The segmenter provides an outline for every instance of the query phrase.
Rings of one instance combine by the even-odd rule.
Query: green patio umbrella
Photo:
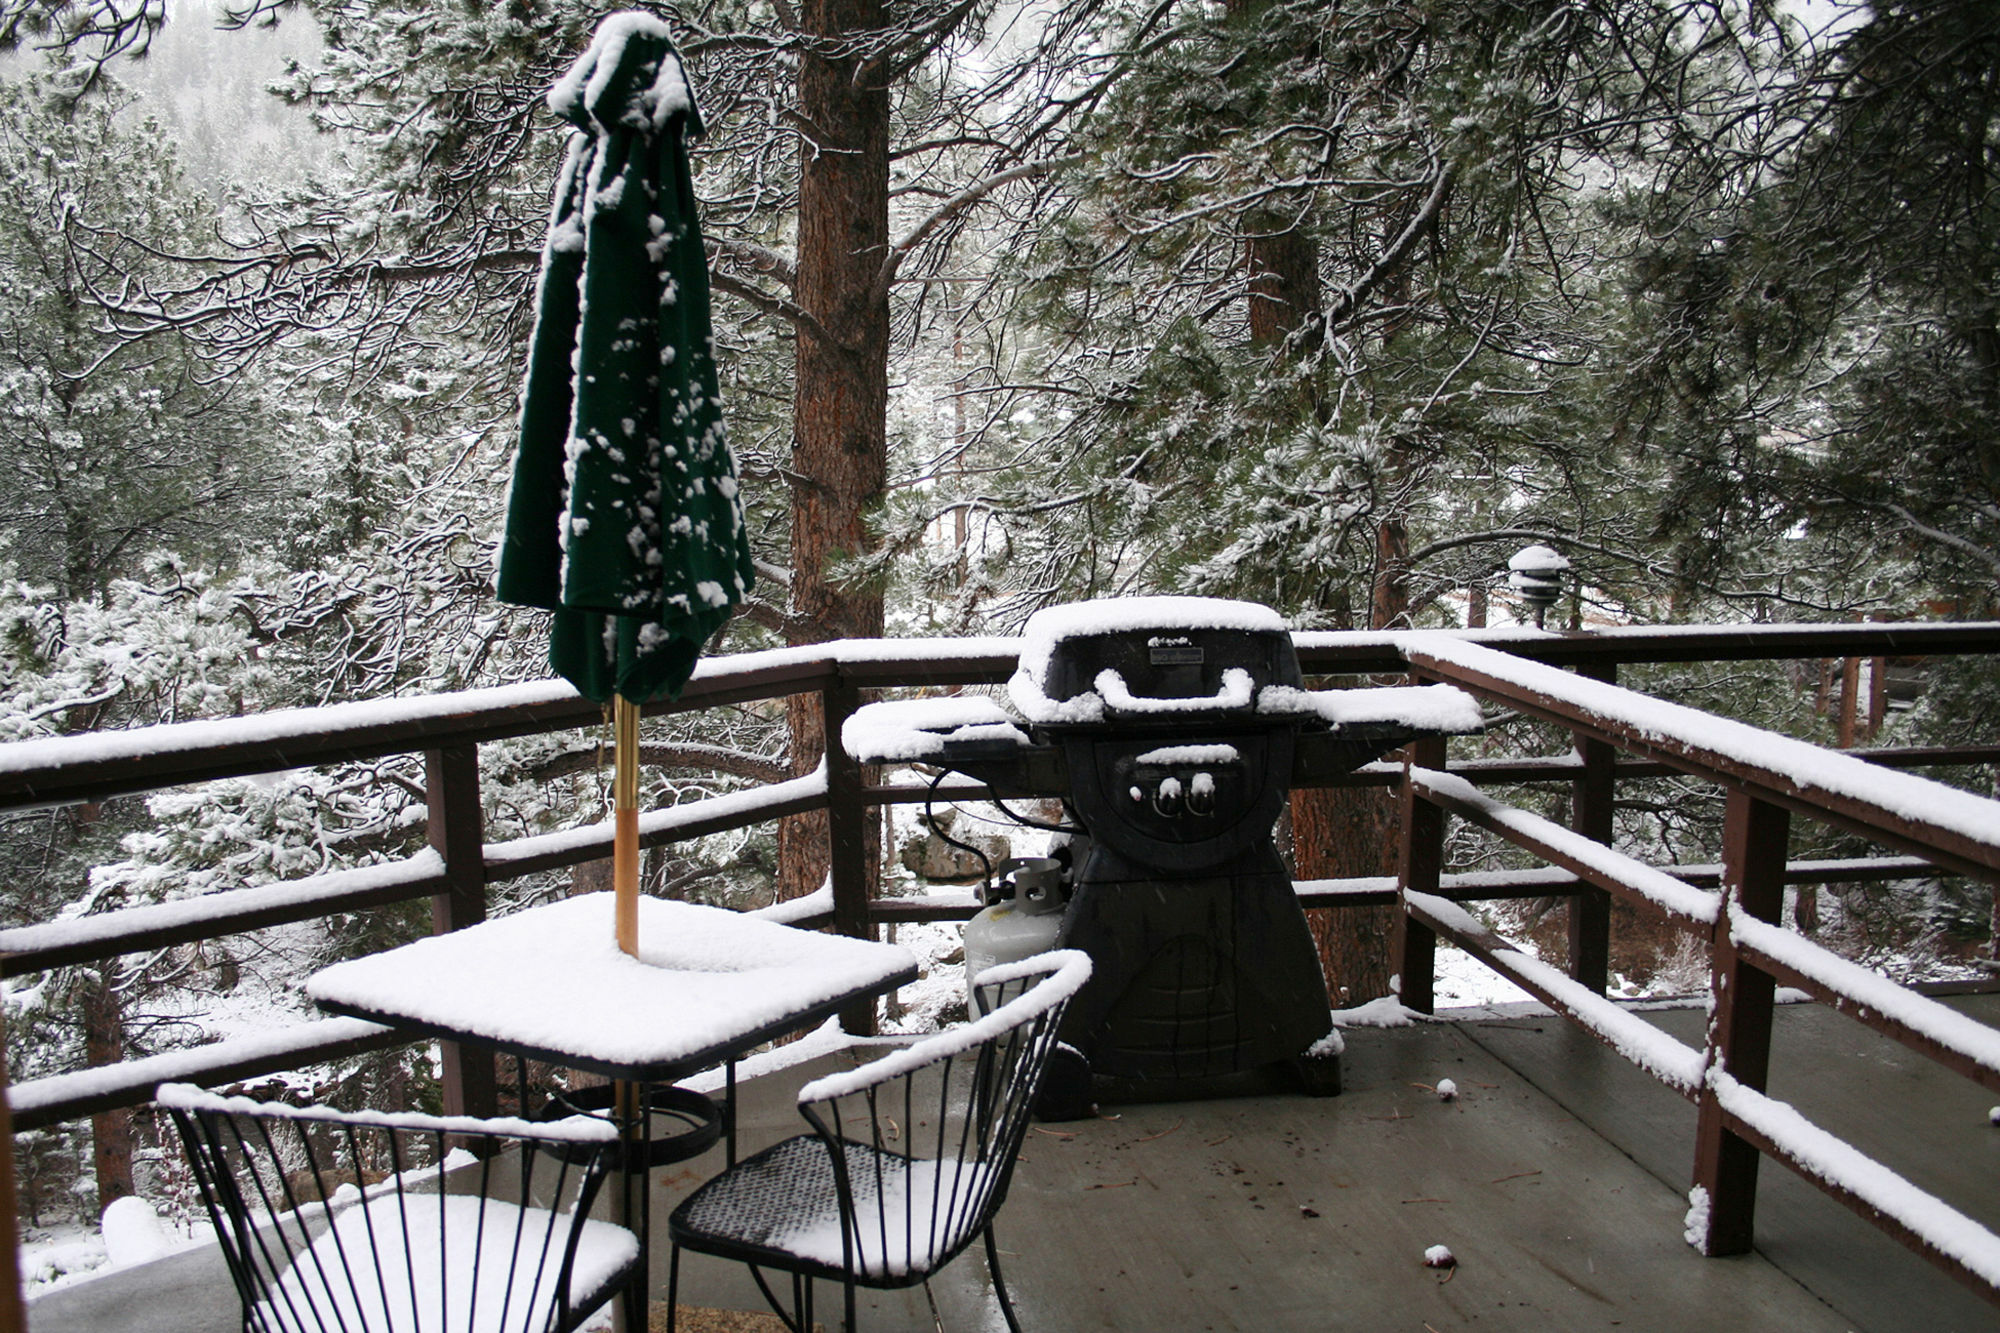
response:
[[[735,463],[724,439],[713,356],[707,271],[685,145],[702,127],[685,74],[663,24],[646,14],[624,13],[604,19],[589,50],[551,90],[548,104],[574,127],[555,193],[539,289],[496,587],[502,601],[553,610],[550,665],[588,698],[613,705],[616,749],[614,883],[618,892],[620,945],[636,953],[638,705],[679,694],[707,641],[727,620],[753,579]]]

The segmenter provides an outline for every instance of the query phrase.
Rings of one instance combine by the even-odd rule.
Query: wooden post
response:
[[[1868,683],[1866,713],[1866,738],[1872,741],[1879,733],[1886,719],[1887,703],[1887,658],[1875,657],[1868,661]]]
[[[432,898],[434,933],[443,933],[475,925],[486,918],[486,880],[483,859],[483,820],[476,744],[425,752],[429,845],[443,857],[448,888]],[[443,1107],[445,1114],[490,1117],[497,1114],[497,1083],[492,1052],[441,1041]]]
[[[1607,890],[1583,884],[1569,902],[1567,916],[1569,971],[1572,978],[1601,996],[1607,990],[1609,976],[1611,898]],[[1575,745],[1584,765],[1582,775],[1573,783],[1572,826],[1578,833],[1609,846],[1614,837],[1615,748],[1606,742],[1579,736]],[[1617,664],[1608,662],[1579,665],[1577,674],[1586,678],[1616,684]]]
[[[874,938],[868,915],[869,865],[868,842],[872,826],[862,793],[864,775],[861,766],[848,755],[840,739],[844,722],[859,706],[859,691],[843,682],[825,688],[821,694],[826,743],[825,756],[828,789],[829,871],[833,900],[834,928],[839,933],[858,938]],[[853,1035],[873,1035],[877,1028],[874,1001],[864,999],[841,1012],[842,1027]]]
[[[7,1097],[9,1082],[5,1056],[4,1010],[0,1010],[0,1333],[25,1333],[26,1323],[23,1309],[19,1265],[19,1232],[13,1130],[10,1106]]]
[[[1837,729],[1837,744],[1840,749],[1852,749],[1857,743],[1857,713],[1860,706],[1859,691],[1859,678],[1863,659],[1850,657],[1843,660],[1841,674],[1841,688]]]
[[[1437,893],[1444,860],[1445,813],[1441,808],[1418,797],[1408,771],[1413,768],[1444,770],[1446,763],[1446,743],[1443,737],[1429,737],[1410,743],[1402,796],[1402,836],[1398,870],[1399,907],[1395,955],[1397,960],[1400,1003],[1425,1014],[1435,1011],[1435,932],[1411,919],[1408,910],[1407,893]]]
[[[1781,914],[1790,812],[1737,789],[1728,794],[1724,828],[1722,904],[1712,943],[1712,1010],[1708,1028],[1707,1067],[1727,1073],[1744,1086],[1760,1091],[1766,1086],[1774,1010],[1775,979],[1740,959],[1729,923],[1737,911],[1761,921],[1776,922]],[[1694,1184],[1707,1193],[1706,1223],[1698,1247],[1707,1256],[1745,1254],[1752,1248],[1759,1150],[1727,1129],[1715,1094],[1705,1085],[1699,1094]]]

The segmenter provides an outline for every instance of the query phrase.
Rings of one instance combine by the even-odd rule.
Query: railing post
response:
[[[1428,737],[1410,743],[1402,796],[1402,838],[1398,868],[1399,909],[1396,944],[1399,1000],[1404,1006],[1427,1014],[1435,1010],[1435,932],[1409,917],[1407,893],[1437,893],[1444,861],[1445,811],[1418,796],[1408,773],[1411,768],[1445,769],[1446,745],[1443,737]]]
[[[1570,977],[1601,995],[1607,990],[1609,978],[1611,899],[1608,890],[1582,884],[1571,898],[1566,912]],[[1574,784],[1571,825],[1578,833],[1609,846],[1614,838],[1613,810],[1616,751],[1609,743],[1580,736],[1575,741],[1584,769]],[[1576,673],[1586,678],[1616,684],[1617,664],[1608,662],[1580,664]]]
[[[846,753],[841,737],[843,723],[859,707],[859,692],[842,680],[821,690],[828,795],[829,871],[833,900],[834,930],[855,938],[874,938],[868,915],[869,883],[868,839],[872,828],[863,796],[863,769]],[[842,1027],[853,1035],[871,1035],[877,1030],[874,1001],[860,1001],[840,1014]]]
[[[1744,962],[1736,950],[1731,923],[1738,912],[1761,921],[1776,922],[1781,915],[1790,813],[1738,789],[1728,793],[1724,829],[1722,901],[1712,942],[1712,1008],[1707,1037],[1707,1069],[1727,1073],[1744,1086],[1760,1091],[1765,1089],[1770,1054],[1775,988],[1772,976]],[[1709,1256],[1744,1254],[1752,1248],[1759,1151],[1729,1130],[1714,1091],[1706,1083],[1699,1093],[1694,1185],[1706,1193],[1707,1208],[1698,1248]]]
[[[475,925],[486,918],[486,880],[483,856],[483,816],[476,745],[463,745],[425,752],[429,846],[443,858],[448,889],[432,898],[434,933],[443,933]],[[492,1052],[441,1041],[441,1081],[444,1113],[488,1117],[497,1114],[495,1062]]]

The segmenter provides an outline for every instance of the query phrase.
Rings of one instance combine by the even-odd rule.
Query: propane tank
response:
[[[1054,858],[1017,858],[1004,861],[997,870],[1001,878],[991,894],[988,905],[966,924],[964,938],[968,1012],[976,1018],[983,1012],[971,982],[983,971],[999,964],[1018,961],[1054,948],[1068,898],[1062,882],[1062,863]]]

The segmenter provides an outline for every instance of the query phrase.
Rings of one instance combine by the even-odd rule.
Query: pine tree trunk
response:
[[[865,515],[885,490],[887,471],[886,419],[889,310],[877,280],[888,250],[888,93],[885,73],[862,69],[867,38],[885,26],[880,0],[812,0],[801,9],[807,41],[798,74],[803,132],[796,299],[813,322],[802,324],[797,336],[791,512],[791,643],[805,644],[846,637],[880,637],[884,605],[878,588],[840,583],[838,566],[870,549]],[[816,890],[827,873],[827,824],[823,814],[784,820],[779,833],[779,896],[788,899]],[[805,696],[788,703],[791,769],[796,775],[812,771],[825,751],[818,699]]]
[[[92,1116],[92,1153],[99,1211],[118,1199],[135,1194],[133,1173],[134,1133],[132,1111],[122,1108]],[[83,997],[86,1063],[91,1069],[115,1064],[124,1058],[122,1008],[110,974],[89,970]]]

